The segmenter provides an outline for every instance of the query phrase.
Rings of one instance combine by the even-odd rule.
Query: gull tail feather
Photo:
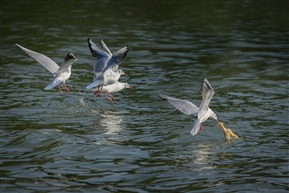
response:
[[[200,129],[200,124],[201,126],[200,119],[196,118],[194,124],[194,125],[190,133],[192,134],[190,135],[194,135],[193,136],[197,134]]]
[[[49,84],[49,85],[44,88],[44,90],[49,90],[53,88],[62,82],[61,80],[55,79]]]
[[[87,86],[86,85],[86,89],[88,89],[88,90],[99,85],[101,81],[100,80],[96,80],[90,84]]]

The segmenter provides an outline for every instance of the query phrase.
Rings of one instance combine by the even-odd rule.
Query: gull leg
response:
[[[103,85],[101,86],[99,86],[99,97],[102,91]]]
[[[69,90],[65,83],[64,82],[64,86],[67,93],[69,93]]]
[[[203,129],[201,124],[200,123],[200,128],[198,132],[199,134],[202,130]]]
[[[112,95],[109,93],[108,93],[112,100],[114,101],[114,99],[113,95]]]
[[[97,90],[96,90],[95,94],[98,94],[99,92],[100,85],[99,85]]]
[[[114,98],[109,92],[106,96],[107,99],[111,102],[115,101],[114,100]]]
[[[100,86],[99,84],[97,91],[95,93],[96,97],[100,97],[100,96],[102,89],[103,86]]]
[[[106,98],[111,102],[113,102],[113,99],[107,95],[106,94]]]
[[[62,91],[59,84],[58,87],[60,94],[62,94]]]

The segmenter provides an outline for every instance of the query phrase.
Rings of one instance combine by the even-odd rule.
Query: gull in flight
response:
[[[23,52],[29,55],[29,56],[33,58],[44,67],[53,74],[54,78],[50,84],[43,89],[45,90],[49,90],[55,87],[55,86],[59,86],[58,87],[60,94],[62,94],[62,91],[59,84],[62,82],[68,94],[69,90],[65,83],[65,82],[71,75],[71,68],[73,63],[77,61],[76,57],[71,53],[67,54],[64,59],[64,63],[59,67],[53,60],[48,57],[44,55],[28,49],[23,47],[18,44],[16,44]]]
[[[159,95],[161,98],[167,102],[172,105],[183,113],[189,115],[194,115],[195,119],[193,127],[190,133],[194,136],[195,135],[202,130],[202,125],[200,124],[204,122],[209,118],[215,119],[218,124],[218,122],[217,115],[209,108],[209,104],[214,94],[214,90],[207,79],[205,78],[204,77],[202,84],[201,90],[202,98],[202,102],[200,106],[201,107],[198,107],[189,101],[175,98],[160,94]]]
[[[114,97],[110,94],[113,93],[118,92],[126,88],[134,88],[132,87],[127,83],[125,83],[119,82],[118,81],[116,82],[115,83],[104,86],[103,87],[101,91],[99,92],[103,92],[107,93],[106,97],[109,101],[113,102],[114,101]]]
[[[110,84],[116,83],[119,79],[121,75],[126,75],[123,70],[119,69],[118,70],[119,65],[125,58],[129,50],[127,46],[126,46],[114,53],[111,53],[110,51],[102,39],[100,40],[101,46],[102,49],[98,48],[89,37],[88,40],[88,45],[90,50],[96,61],[94,65],[94,81],[86,87],[86,89],[90,89],[96,86],[98,86],[98,88],[96,92],[96,96],[100,96],[101,91],[102,87],[107,85]]]

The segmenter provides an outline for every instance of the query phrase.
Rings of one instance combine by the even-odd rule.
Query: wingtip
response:
[[[52,89],[51,85],[49,85],[45,87],[44,90],[51,90]]]
[[[21,49],[24,48],[22,46],[17,43],[14,44]]]
[[[100,82],[100,81],[97,80],[91,83],[87,86],[86,87],[87,90],[89,90],[93,88],[94,87],[98,86]]]
[[[166,95],[160,94],[157,95],[164,101],[167,101],[167,99]]]

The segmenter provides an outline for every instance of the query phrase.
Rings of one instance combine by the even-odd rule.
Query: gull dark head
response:
[[[74,55],[73,53],[69,52],[65,57],[65,62],[67,62],[69,60],[73,59],[75,62],[77,59]]]

